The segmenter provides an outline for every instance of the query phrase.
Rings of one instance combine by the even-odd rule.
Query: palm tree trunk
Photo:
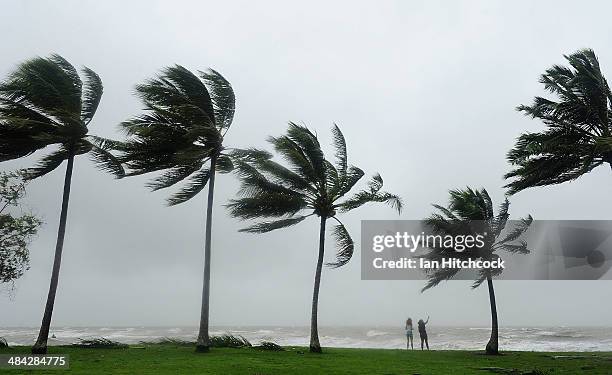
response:
[[[68,206],[69,200],[74,160],[74,152],[72,147],[70,147],[65,177],[59,227],[58,232],[50,285],[44,313],[38,337],[36,342],[31,350],[33,354],[47,354],[47,344],[54,305],[57,288],[66,227]]]
[[[322,215],[320,226],[319,251],[316,271],[315,275],[313,296],[312,300],[311,321],[310,353],[321,353],[322,351],[319,340],[318,333],[318,301],[322,268],[324,256],[325,230],[326,226],[326,217]]]
[[[209,328],[209,311],[210,289],[211,246],[212,215],[214,191],[217,155],[212,155],[211,160],[210,175],[208,191],[205,237],[205,255],[204,276],[202,296],[201,316],[199,332],[196,347],[196,352],[208,352],[210,347]]]
[[[492,330],[491,334],[490,339],[486,346],[486,354],[494,355],[499,354],[498,349],[498,338],[499,334],[498,329],[498,321],[496,304],[495,295],[492,278],[488,275],[487,280],[488,288],[490,300],[491,313],[492,325]]]

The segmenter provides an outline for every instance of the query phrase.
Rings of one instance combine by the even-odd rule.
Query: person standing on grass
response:
[[[408,318],[405,326],[407,342],[407,349],[412,348],[413,351],[413,345],[413,328],[412,319]]]
[[[421,347],[422,351],[424,349],[423,344],[425,343],[426,346],[429,351],[428,338],[426,330],[426,324],[427,324],[429,320],[429,315],[425,323],[421,318],[418,322],[418,328],[421,341]]]

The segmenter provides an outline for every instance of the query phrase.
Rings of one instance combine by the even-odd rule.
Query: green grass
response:
[[[284,351],[263,351],[252,348],[216,348],[205,354],[195,353],[194,348],[168,344],[149,344],[120,349],[97,349],[70,347],[50,347],[50,354],[66,354],[70,356],[70,370],[7,370],[7,374],[29,373],[34,374],[56,374],[60,373],[83,374],[254,374],[262,375],[275,374],[366,374],[370,375],[417,374],[496,374],[479,368],[494,367],[509,370],[496,373],[517,374],[612,374],[612,353],[561,353],[509,352],[499,356],[486,356],[480,353],[461,351],[418,351],[371,349],[340,349],[330,348],[320,355],[307,353],[307,348],[288,348]],[[16,353],[27,354],[29,347],[0,348],[0,354]],[[565,355],[571,357],[554,359],[554,355]],[[517,372],[508,372],[515,368]]]

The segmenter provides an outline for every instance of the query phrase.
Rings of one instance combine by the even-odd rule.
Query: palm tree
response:
[[[612,168],[612,118],[611,113],[612,93],[601,71],[597,57],[591,49],[585,49],[565,57],[569,63],[570,67],[556,65],[547,70],[541,77],[540,81],[548,91],[557,97],[553,100],[536,96],[532,105],[521,105],[517,109],[526,115],[542,120],[547,129],[538,133],[524,133],[518,139],[513,149],[509,151],[507,158],[516,168],[505,175],[505,179],[513,179],[508,185],[510,195],[530,187],[558,184],[576,179],[600,165],[607,162]]]
[[[217,172],[226,173],[233,169],[231,158],[224,154],[223,139],[233,120],[235,105],[235,97],[230,84],[217,71],[199,72],[199,77],[182,66],[177,65],[163,69],[158,77],[151,79],[136,87],[137,94],[145,105],[145,113],[128,121],[124,122],[121,126],[128,136],[128,140],[117,147],[123,152],[120,158],[129,169],[127,175],[131,176],[160,171],[165,171],[146,185],[154,191],[170,187],[186,181],[180,189],[167,200],[170,206],[186,202],[196,196],[208,183],[208,197],[206,213],[205,242],[205,262],[200,325],[196,349],[199,352],[207,352],[210,346],[209,323],[210,269],[212,216],[215,177]]]
[[[450,191],[450,202],[447,208],[437,205],[433,205],[439,212],[433,214],[425,220],[425,224],[434,233],[442,235],[484,235],[484,246],[467,248],[461,252],[455,251],[454,247],[447,247],[443,244],[436,244],[423,258],[433,261],[441,262],[443,258],[451,258],[463,260],[476,259],[492,261],[500,257],[495,252],[502,250],[512,253],[526,254],[530,252],[525,241],[519,239],[532,223],[532,216],[520,220],[511,229],[504,231],[508,222],[509,202],[506,198],[495,216],[492,201],[485,188],[479,191],[467,188]],[[486,346],[486,354],[498,354],[498,321],[493,279],[503,271],[499,268],[483,268],[479,270],[479,275],[472,285],[473,290],[487,280],[491,311],[492,330],[490,339]],[[459,272],[461,268],[429,268],[427,272],[427,282],[422,291],[438,285],[442,281],[451,279]]]
[[[401,199],[395,195],[380,191],[383,185],[383,179],[377,173],[368,184],[367,188],[356,193],[349,198],[343,199],[365,174],[361,169],[348,165],[345,139],[339,128],[335,124],[332,130],[336,152],[336,164],[334,165],[325,158],[317,137],[306,127],[290,123],[287,134],[279,137],[270,137],[269,141],[277,152],[285,159],[289,166],[288,168],[272,160],[272,154],[254,149],[233,152],[238,159],[234,162],[241,179],[241,197],[230,201],[228,207],[232,216],[243,219],[276,219],[271,221],[263,221],[241,230],[250,233],[263,233],[297,224],[312,215],[320,218],[318,262],[316,268],[312,301],[310,351],[320,353],[321,349],[319,341],[317,319],[319,289],[324,256],[325,234],[327,221],[331,219],[337,223],[331,231],[338,245],[337,260],[327,265],[335,268],[343,266],[351,259],[354,249],[354,243],[344,225],[337,217],[337,213],[345,213],[370,202],[383,202],[389,204],[400,212],[402,207]]]
[[[95,72],[86,67],[81,70],[86,81],[82,82],[77,70],[67,61],[59,55],[53,55],[48,58],[34,58],[19,65],[0,86],[0,162],[24,157],[55,144],[55,150],[44,157],[34,167],[29,169],[25,177],[29,180],[43,176],[59,167],[67,159],[60,220],[51,279],[46,305],[38,338],[32,349],[33,353],[45,354],[57,287],[66,226],[67,214],[74,160],[76,155],[89,154],[98,168],[112,173],[119,177],[123,176],[123,168],[116,158],[109,152],[112,142],[88,134],[88,126],[93,118],[101,98],[103,89],[101,80]]]

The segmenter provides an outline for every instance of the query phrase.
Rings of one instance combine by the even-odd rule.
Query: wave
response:
[[[544,327],[501,327],[500,332],[500,347],[504,350],[545,351],[612,351],[612,328]],[[135,344],[141,341],[154,341],[164,337],[171,337],[193,341],[197,337],[198,327],[53,327],[51,331],[50,345],[71,344],[80,338],[103,337],[129,344]],[[391,327],[319,327],[321,345],[329,347],[370,348],[404,349],[406,344],[405,332],[403,326]],[[481,350],[488,340],[490,327],[439,327],[434,325],[428,328],[430,348],[441,350]],[[217,335],[226,333],[239,334],[255,344],[265,340],[271,340],[285,346],[305,346],[309,344],[310,327],[213,327],[210,334]],[[38,328],[19,327],[21,328],[0,328],[0,335],[6,338],[10,345],[31,345],[35,340],[38,333]]]
[[[367,330],[366,336],[369,337],[384,336],[389,334],[388,332],[373,330],[369,330],[368,332]]]

